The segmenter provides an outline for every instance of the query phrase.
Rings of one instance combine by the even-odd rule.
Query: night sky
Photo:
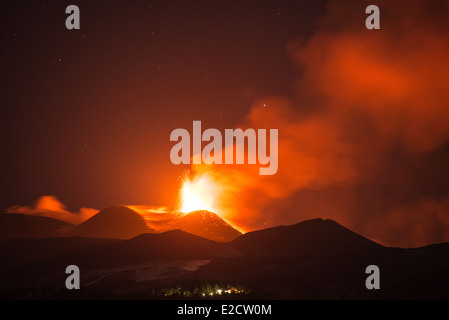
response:
[[[73,2],[31,1],[25,4],[11,4],[3,6],[1,21],[2,116],[1,120],[3,160],[1,207],[30,201],[44,194],[57,194],[68,206],[77,208],[80,204],[98,207],[126,203],[171,203],[177,187],[177,178],[184,168],[174,166],[169,162],[170,132],[177,127],[191,128],[193,120],[201,119],[206,127],[231,128],[249,111],[253,99],[264,94],[288,94],[297,73],[285,50],[285,43],[299,35],[310,33],[313,19],[322,9],[320,4],[248,1],[239,4],[226,1],[130,1],[95,1],[77,2],[81,13],[81,30],[65,29],[65,7]]]
[[[72,211],[85,207],[102,209],[113,205],[138,204],[174,206],[182,174],[189,166],[175,166],[170,161],[170,132],[177,127],[191,130],[193,120],[201,120],[204,128],[234,128],[242,124],[280,128],[279,175],[256,182],[265,192],[254,191],[254,186],[244,191],[245,210],[232,218],[236,224],[251,229],[293,223],[316,217],[331,218],[381,243],[407,246],[449,240],[449,114],[447,110],[449,9],[445,1],[411,1],[388,6],[385,1],[209,1],[27,1],[4,3],[0,14],[1,136],[1,187],[0,208],[5,209],[15,205],[30,205],[43,195],[54,195]],[[376,31],[366,31],[364,8],[372,2],[381,6],[382,28]],[[67,30],[65,8],[71,4],[79,5],[81,15],[81,30]],[[258,105],[262,101],[271,107],[264,111],[272,121],[260,120]],[[249,205],[259,196],[264,199],[258,207]],[[297,179],[290,183],[287,178],[296,175],[311,179]]]

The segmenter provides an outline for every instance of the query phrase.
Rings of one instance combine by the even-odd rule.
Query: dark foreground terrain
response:
[[[248,233],[228,242],[217,242],[179,230],[174,230],[162,233],[145,233],[128,240],[110,238],[68,237],[34,238],[17,238],[0,241],[0,299],[79,299],[219,299],[223,298],[250,299],[449,299],[449,244],[445,243],[410,249],[384,247],[357,234],[331,220],[313,219],[289,226],[278,227]],[[65,286],[65,268],[69,265],[77,265],[81,273],[81,290],[67,290]],[[367,290],[365,285],[367,265],[377,265],[380,269],[380,290]]]

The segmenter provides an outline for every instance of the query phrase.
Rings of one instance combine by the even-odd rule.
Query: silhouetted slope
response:
[[[73,234],[79,236],[87,237],[110,238],[115,238],[128,239],[143,233],[150,232],[152,231],[147,227],[145,222],[139,214],[130,208],[119,206],[115,206],[102,210],[92,217],[75,227]]]
[[[449,299],[449,244],[440,244],[433,247],[426,247],[410,249],[392,248],[384,247],[379,250],[363,250],[359,252],[348,252],[313,254],[286,254],[278,255],[256,254],[219,261],[214,261],[190,275],[193,278],[203,280],[214,279],[222,281],[231,281],[242,284],[256,292],[265,293],[271,298],[282,299]],[[368,276],[365,272],[366,267],[373,264],[380,268],[380,290],[368,290],[365,286],[365,281]]]
[[[190,234],[180,230],[174,230],[156,234],[151,233],[143,234],[129,240],[121,240],[116,242],[85,247],[70,251],[59,255],[46,258],[33,262],[32,267],[25,265],[0,272],[0,288],[31,286],[45,279],[46,283],[56,283],[51,279],[55,276],[64,278],[64,272],[66,267],[73,264],[78,266],[84,275],[93,270],[103,270],[110,267],[120,273],[120,267],[134,266],[146,263],[161,261],[174,261],[234,257],[240,254],[235,248],[223,243],[219,243]],[[58,278],[57,283],[64,285]]]
[[[409,249],[383,247],[345,228],[331,220],[313,219],[290,226],[272,228],[248,233],[228,243],[215,242],[180,230],[174,230],[163,233],[146,233],[128,240],[118,240],[108,243],[95,243],[101,239],[81,239],[67,238],[38,240],[40,244],[21,239],[11,240],[11,252],[7,248],[7,243],[0,242],[0,253],[4,260],[4,267],[0,272],[0,297],[5,299],[39,297],[56,298],[67,291],[63,285],[67,276],[64,272],[67,266],[73,264],[80,267],[82,289],[77,293],[79,298],[91,297],[98,298],[119,294],[120,298],[148,298],[153,289],[176,286],[184,280],[205,282],[213,280],[228,284],[242,285],[250,289],[258,297],[284,299],[449,299],[449,244],[445,243]],[[366,290],[366,267],[373,264],[380,267],[380,290]],[[14,262],[24,258],[33,262],[14,265],[7,263],[9,255]],[[48,240],[50,248],[34,254]],[[21,251],[25,254],[23,258],[18,257]],[[60,291],[47,291],[53,287]],[[34,259],[42,254],[41,259]]]
[[[313,219],[301,222],[297,224],[289,226],[282,226],[246,233],[230,243],[237,248],[247,253],[270,254],[316,254],[346,252],[355,252],[368,249],[381,248],[382,246],[350,230],[345,228],[332,220]]]
[[[12,213],[14,214],[0,214],[0,240],[24,237],[41,238],[63,236],[66,232],[74,227],[72,224],[52,218]]]
[[[84,238],[80,237],[66,237],[64,238],[44,238],[40,239],[34,238],[18,238],[6,240],[0,242],[0,257],[4,257],[0,261],[0,268],[8,268],[25,263],[46,258],[84,247],[120,241],[122,240],[116,239]]]
[[[115,266],[147,262],[158,259],[173,259],[177,260],[184,259],[206,259],[216,257],[236,256],[239,251],[225,244],[219,243],[179,230],[173,230],[162,233],[145,233],[131,239],[114,243],[95,246],[80,249],[66,254],[67,261],[73,261],[87,267],[96,267]]]
[[[225,242],[230,241],[240,236],[242,234],[216,214],[205,210],[197,210],[189,213],[183,216],[173,224],[175,227],[190,233],[209,239],[216,241]]]

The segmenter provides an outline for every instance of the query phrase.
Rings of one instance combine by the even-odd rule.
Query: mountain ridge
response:
[[[70,230],[76,226],[64,221],[48,217],[31,215],[18,213],[0,213],[0,240],[4,240],[23,237],[43,238],[63,236]]]
[[[440,298],[449,297],[449,243],[444,243],[409,249],[382,246],[342,226],[333,220],[311,219],[288,226],[282,226],[253,231],[225,243],[211,240],[177,229],[159,233],[144,233],[127,240],[110,239],[110,243],[97,243],[85,246],[90,240],[76,240],[73,248],[63,252],[68,246],[57,247],[56,255],[50,256],[48,250],[40,260],[32,255],[33,262],[3,268],[0,274],[0,297],[27,298],[44,293],[50,298],[56,298],[59,291],[43,291],[35,288],[57,287],[65,293],[64,282],[67,276],[64,272],[67,265],[75,264],[80,268],[84,287],[80,297],[87,292],[93,296],[98,297],[118,294],[122,297],[148,298],[148,294],[163,286],[176,286],[183,281],[195,281],[206,282],[212,279],[223,283],[240,284],[263,296],[279,299],[369,299]],[[366,290],[364,285],[366,277],[365,268],[372,264],[378,265],[382,271],[381,290]],[[30,253],[34,247],[26,247],[33,239],[11,241]],[[64,238],[52,238],[56,244]]]
[[[382,248],[383,246],[356,233],[344,227],[333,220],[328,219],[314,218],[316,219],[305,220],[295,224],[287,226],[280,226],[259,230],[249,232],[232,241],[234,246],[247,253],[265,253],[270,254],[293,253],[303,254],[314,253],[342,252],[350,250],[357,251],[371,249]]]
[[[127,207],[121,206],[113,206],[102,210],[74,228],[71,234],[78,236],[105,238],[113,238],[128,239],[142,233],[148,232],[152,231],[147,226],[143,218],[135,211]]]

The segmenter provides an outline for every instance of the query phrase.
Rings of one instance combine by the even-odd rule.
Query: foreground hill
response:
[[[317,254],[347,252],[356,252],[364,250],[377,249],[382,247],[382,246],[340,225],[332,220],[313,219],[301,222],[297,224],[289,226],[282,226],[246,233],[232,242],[232,245],[246,253],[255,254]]]
[[[140,235],[129,240],[109,240],[109,243],[91,245],[68,251],[58,255],[35,260],[32,264],[25,264],[11,268],[4,265],[3,270],[0,274],[0,288],[41,285],[42,281],[48,285],[55,285],[62,286],[65,282],[60,280],[66,277],[64,273],[66,267],[73,264],[78,266],[83,273],[83,279],[89,279],[92,283],[102,279],[102,275],[106,274],[114,279],[124,274],[127,279],[130,272],[134,274],[138,272],[143,273],[153,272],[155,268],[163,268],[167,261],[183,262],[180,267],[194,270],[196,265],[206,263],[215,258],[235,257],[240,254],[237,250],[226,244],[216,242],[179,230],[175,230],[156,234],[149,233]],[[127,285],[133,284],[129,280]],[[168,270],[162,270],[162,274]]]
[[[10,239],[24,237],[40,238],[55,237],[59,237],[65,235],[70,230],[74,228],[72,224],[52,218],[13,213],[9,214],[0,214],[0,240]]]
[[[174,230],[161,233],[145,233],[129,240],[122,241],[100,245],[92,246],[67,253],[54,259],[55,263],[58,261],[77,263],[81,266],[88,268],[106,267],[128,265],[142,263],[155,260],[207,259],[211,258],[236,256],[238,251],[226,244],[219,243],[179,230]]]
[[[66,249],[47,252],[41,257],[30,253],[39,245],[30,241],[16,242],[16,249],[25,252],[32,261],[14,265],[6,263],[0,266],[0,297],[5,299],[18,298],[56,298],[60,297],[95,298],[166,298],[165,292],[182,292],[184,283],[195,285],[215,281],[229,288],[234,285],[249,288],[252,295],[248,298],[293,299],[449,299],[449,244],[445,243],[410,249],[384,247],[357,234],[330,220],[315,219],[288,226],[272,228],[248,233],[228,243],[217,242],[178,230],[158,234],[146,233],[128,240],[112,240],[108,243],[79,243],[70,249],[66,243],[61,246]],[[69,291],[64,286],[66,276],[65,269],[70,263],[80,267],[82,289]],[[367,290],[365,286],[365,268],[373,264],[380,268],[380,290]],[[4,260],[16,250],[0,251]],[[55,245],[64,239],[53,239]],[[0,242],[0,249],[9,246]],[[164,292],[161,296],[154,293]],[[164,291],[159,288],[171,288]]]
[[[32,263],[37,260],[41,260],[47,258],[67,252],[90,246],[115,242],[120,241],[119,239],[106,239],[94,238],[72,237],[53,238],[17,238],[0,241],[0,257],[5,257],[0,260],[0,268],[10,268],[22,265],[26,263]]]

